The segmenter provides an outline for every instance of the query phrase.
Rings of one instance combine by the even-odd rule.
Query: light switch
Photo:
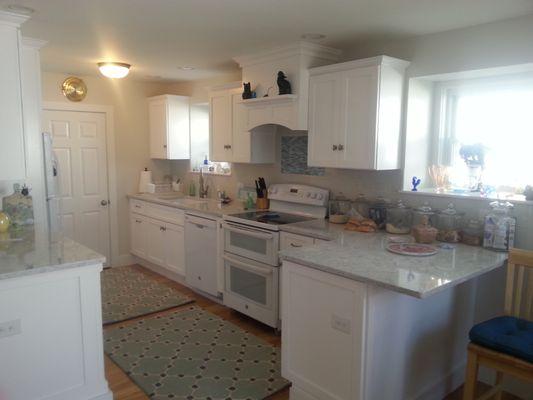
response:
[[[337,315],[333,314],[332,316],[331,325],[333,329],[338,330],[347,334],[351,334],[351,320],[346,318],[341,317]]]
[[[16,319],[18,320],[13,320],[5,322],[0,323],[0,338],[8,337],[11,336],[16,335],[21,333],[21,323],[20,319]]]

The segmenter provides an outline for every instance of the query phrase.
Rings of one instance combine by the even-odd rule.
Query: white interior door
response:
[[[106,141],[106,117],[104,113],[71,111],[43,110],[43,130],[52,134],[53,140],[53,147],[59,161],[60,191],[62,203],[61,211],[62,227],[65,235],[79,242],[105,256],[109,264],[110,256],[110,233],[108,179]]]

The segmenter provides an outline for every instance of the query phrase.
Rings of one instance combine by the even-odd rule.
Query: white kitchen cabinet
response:
[[[409,63],[405,61],[385,56],[371,58],[310,69],[309,104],[309,135],[308,164],[312,166],[350,169],[387,170],[400,168],[400,135],[404,72]]]
[[[242,102],[242,86],[240,81],[232,84],[214,87],[210,88],[209,95],[210,117],[210,157],[212,161],[262,164],[275,162],[275,135],[276,129],[274,125],[266,125],[258,127],[250,131],[247,127],[248,125],[249,111]]]
[[[165,226],[164,238],[165,246],[165,266],[171,270],[181,275],[185,275],[185,256],[184,233],[184,227],[178,225],[166,223]]]
[[[130,217],[130,245],[131,253],[137,256],[142,258],[146,257],[146,246],[147,242],[146,231],[146,222],[144,217],[140,215],[136,214],[131,214]]]
[[[185,244],[183,222],[184,224],[184,211],[177,209],[133,199],[130,202],[130,230],[131,234],[130,243],[130,252],[142,259],[180,275],[184,276],[186,271],[185,258]]]
[[[23,118],[21,73],[21,44],[20,25],[30,17],[4,11],[0,11],[0,51],[2,58],[0,65],[0,139],[1,143],[0,150],[0,180],[17,180],[26,178],[26,165]]]
[[[185,96],[169,95],[163,95],[154,97],[148,98],[150,129],[150,154],[152,159],[190,159],[190,112],[189,97]]]

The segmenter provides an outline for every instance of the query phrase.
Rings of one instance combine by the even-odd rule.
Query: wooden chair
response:
[[[468,356],[465,382],[463,392],[463,400],[473,400],[475,396],[475,391],[479,366],[482,365],[496,370],[496,385],[478,399],[492,399],[501,400],[502,395],[501,386],[504,374],[508,374],[518,378],[533,382],[533,364],[525,359],[504,353],[476,343],[472,342],[468,345]],[[533,251],[528,251],[516,249],[512,249],[509,254],[505,299],[505,315],[517,318],[522,317],[530,322],[533,318]]]

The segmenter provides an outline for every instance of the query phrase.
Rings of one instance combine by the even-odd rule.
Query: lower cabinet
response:
[[[186,271],[185,264],[185,255],[184,230],[183,226],[136,213],[132,212],[130,216],[131,242],[130,249],[131,253],[154,264],[184,276]],[[182,213],[182,210],[176,210],[176,213]]]

